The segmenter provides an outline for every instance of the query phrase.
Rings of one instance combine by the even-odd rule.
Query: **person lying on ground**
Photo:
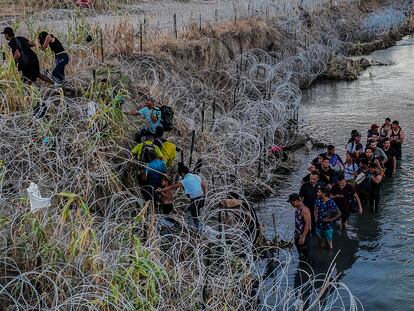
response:
[[[23,80],[24,83],[31,84],[37,81],[37,78],[49,83],[53,84],[53,81],[46,76],[40,73],[40,69],[39,62],[38,58],[36,54],[32,49],[32,47],[35,47],[35,43],[31,42],[27,38],[20,36],[16,37],[12,28],[6,27],[2,33],[9,42],[8,44],[12,51],[14,61],[17,63],[18,70],[22,72]]]
[[[391,144],[390,139],[386,138],[383,140],[384,150],[383,148],[384,151],[387,156],[387,160],[384,165],[385,169],[385,176],[387,177],[391,177],[395,176],[396,172],[396,157],[395,152],[393,148],[391,148]]]
[[[158,190],[161,193],[176,189],[183,188],[186,194],[190,200],[190,204],[187,208],[187,212],[192,216],[189,219],[193,226],[198,229],[201,229],[201,223],[199,219],[200,211],[204,207],[205,201],[205,196],[208,191],[208,186],[206,182],[202,180],[199,176],[194,174],[190,172],[189,168],[182,163],[178,163],[178,173],[182,179],[174,184]]]
[[[358,213],[362,215],[362,206],[359,198],[353,187],[346,181],[344,175],[340,174],[338,177],[338,182],[332,186],[330,196],[335,202],[341,213],[341,229],[347,229],[348,221],[349,216],[352,209],[352,203],[355,202],[357,207]]]
[[[326,240],[329,250],[333,248],[333,225],[336,220],[341,217],[341,213],[336,204],[329,196],[330,192],[326,187],[322,187],[318,192],[318,198],[315,204],[315,210],[316,228],[315,232],[318,238],[320,246],[323,246]]]
[[[147,153],[148,158],[148,162],[145,168],[141,177],[144,184],[142,187],[142,192],[145,201],[154,200],[154,195],[156,190],[160,188],[162,176],[166,173],[166,166],[165,162],[157,158],[157,156],[154,150],[149,150]]]
[[[288,202],[295,208],[295,226],[294,237],[295,245],[297,249],[300,260],[308,262],[310,259],[310,242],[311,220],[311,214],[309,208],[304,205],[301,200],[299,195],[297,193],[289,194]]]
[[[163,154],[158,146],[154,144],[154,137],[149,135],[147,137],[146,135],[144,142],[142,143],[137,144],[131,151],[132,154],[135,155],[138,160],[139,161],[143,162],[148,163],[147,151],[152,150],[154,150],[157,158],[161,160],[165,160]]]
[[[387,157],[385,153],[382,148],[377,147],[377,142],[373,141],[370,144],[370,146],[373,151],[375,158],[379,160],[381,162],[381,166],[383,167],[385,162],[387,161]]]
[[[145,127],[141,128],[135,135],[135,140],[137,143],[141,143],[142,137],[149,135],[155,136],[157,127],[162,127],[161,120],[161,111],[155,105],[156,102],[154,97],[148,96],[144,104],[140,106],[134,110],[127,112],[127,114],[137,116],[135,115],[140,115],[144,117],[147,123]]]
[[[401,160],[402,156],[402,145],[404,141],[404,133],[400,126],[398,120],[397,122],[396,120],[392,122],[392,127],[387,136],[390,140],[391,144],[391,147],[394,149],[396,157],[397,160]]]
[[[55,57],[55,66],[52,72],[52,78],[55,82],[55,86],[59,86],[63,84],[65,80],[65,68],[69,61],[69,56],[63,46],[61,42],[52,34],[48,33],[44,31],[39,34],[38,39],[39,44],[41,49],[46,50],[49,46]]]

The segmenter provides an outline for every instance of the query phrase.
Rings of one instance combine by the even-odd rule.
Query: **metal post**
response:
[[[213,127],[215,119],[216,102],[216,101],[214,98],[213,104],[212,119],[212,127]]]
[[[104,62],[104,54],[103,39],[103,31],[101,27],[100,34],[100,40],[101,56],[101,60],[103,64]]]
[[[173,17],[174,21],[174,34],[176,40],[178,38],[177,23],[177,18],[175,13]]]
[[[194,149],[195,137],[195,130],[193,130],[192,133],[192,137],[190,151],[189,166],[190,168],[192,163],[192,158]]]
[[[143,26],[141,22],[140,24],[140,50],[142,53],[143,49]]]
[[[202,127],[201,131],[204,132],[204,128],[205,112],[205,102],[203,102],[202,107],[202,112],[201,119]]]
[[[199,18],[199,30],[201,33],[202,27],[202,17],[200,13]]]

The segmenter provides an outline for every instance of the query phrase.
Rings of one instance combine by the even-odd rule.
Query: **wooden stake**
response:
[[[143,26],[140,22],[140,50],[142,53],[143,49]]]
[[[103,39],[103,31],[101,27],[100,36],[100,40],[101,56],[101,60],[103,64],[104,62],[104,54]]]

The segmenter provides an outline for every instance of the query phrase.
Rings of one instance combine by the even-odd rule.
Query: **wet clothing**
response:
[[[392,148],[387,149],[389,150],[384,151],[387,156],[388,160],[386,161],[384,165],[385,167],[385,176],[387,177],[391,177],[393,172],[394,167],[393,166],[393,160],[395,157],[395,150]]]
[[[353,173],[357,173],[359,168],[358,164],[354,163],[351,164],[345,163],[344,168],[344,174],[345,180],[350,181],[355,179],[355,177],[353,174]]]
[[[344,196],[340,198],[335,198],[334,200],[337,206],[341,212],[341,218],[342,222],[345,222],[348,218],[350,214],[351,210],[351,205],[354,199],[355,191],[353,187],[347,183],[342,189],[338,184],[333,185],[331,192],[332,195],[340,195]]]
[[[311,182],[306,182],[301,186],[299,194],[300,197],[303,197],[303,204],[309,208],[311,215],[311,227],[315,229],[315,222],[314,211],[315,203],[317,199],[318,198],[317,193],[320,187],[324,186],[324,184],[320,182],[319,182],[314,185],[313,186]]]
[[[333,229],[333,222],[327,222],[323,220],[326,218],[330,218],[335,215],[337,208],[337,206],[333,199],[328,198],[327,201],[322,201],[324,200],[318,199],[316,200],[315,207],[317,210],[316,228],[323,231],[326,230]]]
[[[306,262],[310,261],[310,234],[308,233],[305,238],[304,243],[303,245],[299,245],[299,237],[295,237],[294,241],[298,252],[299,258],[302,261],[306,261]]]
[[[303,210],[305,207],[306,206],[302,203],[301,202],[301,206],[295,210],[295,231],[294,235],[296,239],[297,238],[300,237],[303,233],[306,223],[304,216],[302,214]]]
[[[339,155],[335,154],[334,154],[331,156],[330,156],[326,153],[321,153],[317,159],[320,157],[324,158],[325,157],[329,159],[330,166],[334,169],[336,169],[340,167],[341,164],[342,166],[344,162],[343,161]]]
[[[381,183],[379,184],[376,183],[371,180],[370,182],[371,188],[370,186],[369,199],[369,203],[371,210],[378,211],[379,209],[380,200],[381,186],[382,186]],[[368,176],[371,179],[372,176],[378,176],[379,174],[377,173],[373,175],[370,172]]]
[[[394,149],[396,158],[397,160],[401,160],[402,156],[402,144],[400,143],[395,142],[393,139],[401,139],[401,128],[399,128],[399,129],[395,134],[394,130],[391,130],[390,140],[391,142],[391,147]]]
[[[31,48],[29,44],[29,40],[23,37],[18,36],[18,37],[13,38],[9,41],[8,45],[12,50],[13,56],[17,49],[20,54],[25,54],[28,59],[28,64],[23,65],[21,62],[17,61],[18,69],[22,74],[24,82],[35,82],[40,75],[40,69],[39,62],[38,58],[36,54]]]
[[[316,228],[316,232],[315,230],[316,235],[320,238],[324,238],[328,241],[332,241],[333,239],[333,228],[327,229],[322,229]]]

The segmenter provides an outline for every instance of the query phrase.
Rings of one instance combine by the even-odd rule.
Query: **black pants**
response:
[[[394,150],[396,158],[396,160],[401,160],[402,156],[402,145],[400,144],[393,144],[392,147]]]
[[[200,212],[200,210],[204,207],[205,203],[205,201],[204,197],[198,197],[200,198],[191,199],[191,202],[189,206],[188,205],[188,210],[190,213],[194,223],[194,226],[198,229],[200,229],[201,225],[199,218]]]
[[[381,188],[377,187],[371,191],[369,195],[369,203],[370,209],[376,212],[379,210],[380,198],[380,189]]]
[[[306,237],[303,245],[299,245],[298,242],[299,242],[299,238],[297,237],[295,237],[295,245],[297,249],[299,255],[299,259],[302,261],[310,262],[310,234],[308,233]]]

